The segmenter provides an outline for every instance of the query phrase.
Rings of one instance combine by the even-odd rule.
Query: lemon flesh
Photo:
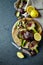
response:
[[[26,9],[27,13],[29,13],[33,10],[36,9],[32,6],[28,6]]]
[[[40,41],[41,39],[41,35],[39,33],[35,33],[34,35],[34,39],[37,41]]]
[[[17,57],[20,58],[24,58],[24,56],[22,52],[17,52]]]
[[[32,10],[30,14],[30,16],[34,18],[38,17],[39,14],[37,10]]]

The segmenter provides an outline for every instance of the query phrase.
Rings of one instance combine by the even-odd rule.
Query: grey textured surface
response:
[[[31,0],[33,5],[34,6],[38,9],[43,9],[43,0]]]
[[[26,55],[27,57],[28,58],[22,59],[17,58],[16,53],[16,52],[19,50],[15,48],[11,43],[13,40],[12,39],[11,32],[13,24],[15,23],[17,19],[15,15],[14,17],[14,14],[15,10],[13,6],[14,1],[17,1],[15,0],[0,0],[0,65],[43,65],[43,39],[40,43],[41,47],[40,46],[40,51],[37,55],[33,57],[29,57],[30,56]],[[40,10],[41,16],[42,17],[36,19],[41,23],[42,27],[43,25],[43,10]],[[37,0],[33,0],[35,1]],[[39,5],[38,4],[38,6],[39,6]],[[42,1],[43,1],[43,0],[42,0]]]

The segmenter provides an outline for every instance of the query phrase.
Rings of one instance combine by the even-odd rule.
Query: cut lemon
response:
[[[20,58],[24,58],[24,56],[22,52],[17,52],[17,57]]]
[[[30,16],[34,18],[38,17],[39,14],[37,10],[32,10],[30,14]]]
[[[28,6],[26,9],[27,13],[29,13],[33,10],[36,9],[32,6]]]
[[[40,41],[41,39],[41,35],[39,33],[35,33],[34,35],[34,39],[37,41]]]

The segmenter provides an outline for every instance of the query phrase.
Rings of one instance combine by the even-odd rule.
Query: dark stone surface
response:
[[[12,27],[15,22],[17,19],[16,19],[16,16],[14,16],[14,12],[15,12],[15,10],[13,6],[14,0],[0,0],[0,65],[43,65],[43,40],[40,42],[41,48],[40,48],[40,52],[37,55],[33,57],[30,57],[27,55],[27,58],[24,59],[19,59],[19,58],[17,58],[16,53],[18,51],[18,49],[16,49],[11,43],[13,40],[12,41],[11,30],[12,30]],[[43,23],[43,17],[42,17],[42,19],[39,18],[38,20],[40,20],[41,23]],[[43,13],[43,11],[41,13]],[[43,16],[43,15],[42,15]],[[41,22],[42,21],[42,22]],[[42,25],[43,25],[43,24]]]

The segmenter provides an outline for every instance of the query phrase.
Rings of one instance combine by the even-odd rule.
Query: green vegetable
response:
[[[30,23],[33,25],[29,26],[28,25],[28,30],[33,30],[35,34],[37,32],[35,28],[35,26],[34,22]]]
[[[26,42],[27,41],[22,39],[21,45],[22,47],[25,46]]]
[[[23,4],[21,2],[19,5],[19,8],[22,8]]]
[[[37,50],[38,45],[36,44],[34,48],[34,49],[36,52],[37,54],[38,52],[38,48]]]
[[[16,27],[17,27],[21,26],[21,22],[19,21],[16,22]]]
[[[39,52],[37,48],[35,50],[37,54]]]
[[[20,12],[16,12],[16,16],[19,17],[20,16]]]
[[[18,33],[18,35],[17,35],[19,39],[22,39],[22,35]]]
[[[33,30],[34,34],[35,33],[37,32],[35,28],[34,27],[30,27],[30,29],[28,26],[28,30]]]
[[[35,28],[32,28],[32,29],[34,32],[35,34],[37,32]]]
[[[26,27],[24,20],[23,22],[22,20],[22,25],[25,29]]]
[[[17,21],[15,25],[16,29],[19,25],[19,21]]]

